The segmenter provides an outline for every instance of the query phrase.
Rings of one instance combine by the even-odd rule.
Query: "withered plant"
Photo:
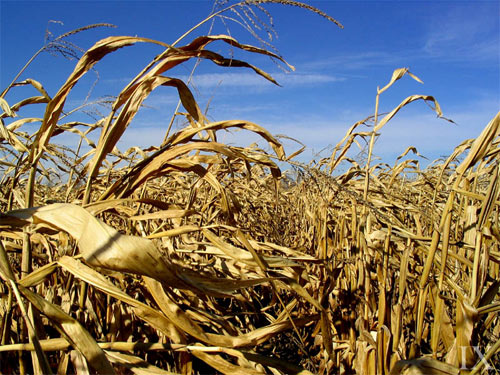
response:
[[[406,149],[393,166],[373,163],[376,138],[398,112],[414,101],[426,101],[441,118],[441,108],[433,96],[412,95],[386,115],[379,115],[380,95],[405,75],[422,82],[406,68],[395,70],[388,84],[377,92],[374,115],[353,125],[328,158],[307,166],[292,161],[297,152],[287,157],[279,138],[253,122],[241,120],[208,121],[186,82],[166,75],[174,67],[196,58],[223,67],[244,67],[276,84],[269,74],[249,63],[211,51],[213,43],[225,43],[233,49],[268,56],[291,67],[258,33],[273,31],[266,3],[300,6],[339,24],[335,19],[308,5],[288,0],[261,0],[219,5],[215,12],[172,44],[138,37],[116,36],[100,40],[80,56],[72,73],[52,98],[36,79],[15,80],[0,95],[1,206],[0,283],[0,364],[2,373],[197,374],[457,374],[469,369],[473,375],[493,369],[499,361],[500,334],[498,194],[500,112],[476,139],[464,141],[447,160],[438,161],[422,171],[417,160],[407,157],[415,148]],[[111,100],[109,113],[91,123],[65,122],[66,100],[76,83],[107,54],[137,43],[152,43],[164,49]],[[172,134],[166,129],[164,142],[147,149],[135,147],[123,152],[116,146],[151,92],[165,86],[177,89],[184,112],[174,112],[174,117],[184,116],[187,126]],[[192,30],[217,17],[241,23],[264,43],[259,47],[240,43],[229,35],[205,35],[181,46]],[[227,145],[217,141],[217,132],[238,128],[258,134],[272,151]],[[5,100],[9,91],[25,84],[33,86],[41,94],[12,105]],[[46,111],[41,118],[15,118],[20,107],[44,102]],[[55,144],[55,135],[73,132],[90,151]],[[350,149],[365,141],[366,156],[361,164],[349,157]],[[300,179],[283,176],[276,161],[286,162],[297,169]],[[49,41],[50,48],[75,48],[62,42],[71,32]],[[340,165],[349,166],[343,174],[337,172]],[[31,122],[40,126],[30,134]],[[99,134],[96,144],[89,133]]]

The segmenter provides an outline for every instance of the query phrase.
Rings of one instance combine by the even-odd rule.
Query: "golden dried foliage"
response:
[[[1,369],[3,373],[72,373],[201,374],[312,374],[457,374],[466,367],[479,374],[497,363],[500,337],[498,194],[500,112],[476,139],[464,141],[448,159],[421,170],[417,160],[404,159],[410,151],[418,155],[416,148],[408,148],[392,166],[371,163],[375,140],[381,130],[401,108],[416,100],[430,101],[439,117],[443,113],[434,97],[414,94],[379,121],[378,106],[380,95],[406,74],[420,82],[408,69],[396,69],[388,85],[377,92],[375,115],[354,125],[328,158],[315,165],[302,166],[288,159],[279,140],[257,124],[238,120],[209,122],[184,81],[163,75],[173,67],[196,57],[221,65],[247,67],[275,84],[272,77],[255,66],[209,51],[212,42],[225,42],[238,49],[283,60],[273,52],[238,42],[227,35],[199,37],[182,47],[137,37],[111,37],[100,41],[84,53],[59,91],[51,99],[40,82],[30,79],[16,84],[32,85],[41,95],[10,106],[5,97],[14,84],[4,90],[0,99],[1,172],[0,263]],[[76,83],[107,54],[138,42],[156,43],[165,49],[118,94],[108,115],[92,124],[60,122],[67,97]],[[161,86],[176,87],[189,124],[153,149],[118,152],[116,145],[151,92]],[[272,155],[254,147],[234,147],[217,142],[217,132],[232,127],[254,132],[269,144]],[[53,144],[54,136],[68,131],[78,135],[84,145],[90,132],[99,132],[99,142],[86,154]],[[46,103],[44,118],[13,119],[21,107],[35,103]],[[349,149],[361,139],[368,141],[368,156],[363,166],[347,157]],[[300,172],[295,180],[282,175],[275,160],[287,161]],[[57,164],[68,182],[51,183],[55,174],[49,163]],[[41,124],[32,135],[20,130],[33,121]],[[261,6],[268,1],[245,1],[240,6]],[[360,131],[359,127],[373,120],[371,131]],[[345,173],[337,172],[339,165],[350,165]],[[303,6],[293,1],[278,1],[285,4]]]

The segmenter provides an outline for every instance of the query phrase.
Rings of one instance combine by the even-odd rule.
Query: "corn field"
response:
[[[396,69],[383,89],[378,87],[374,115],[353,125],[328,157],[307,165],[293,161],[297,153],[287,154],[280,140],[258,124],[242,120],[209,121],[186,82],[167,75],[172,68],[191,60],[249,69],[274,84],[273,77],[256,66],[212,51],[212,45],[222,42],[249,55],[265,55],[287,64],[275,50],[241,43],[229,35],[204,35],[187,42],[190,31],[171,44],[139,37],[115,36],[100,40],[81,55],[68,79],[52,97],[36,79],[15,80],[1,92],[0,155],[0,298],[0,371],[5,374],[277,374],[481,374],[500,370],[500,280],[499,175],[500,111],[475,139],[464,140],[449,157],[420,170],[418,161],[407,157],[415,148],[406,149],[393,166],[374,162],[375,141],[402,108],[416,101],[426,101],[440,118],[444,116],[436,98],[424,95],[410,95],[389,113],[381,114],[378,108],[384,92],[403,79],[421,80],[406,68]],[[108,112],[92,124],[67,120],[66,99],[76,84],[107,55],[137,43],[153,43],[164,49],[114,96]],[[152,148],[121,151],[116,146],[151,93],[164,85],[177,90],[180,106],[174,117],[184,117],[187,126],[177,131],[166,130],[164,141]],[[218,142],[218,133],[238,128],[257,134],[269,149],[233,146]],[[340,25],[335,19],[308,5],[288,0],[239,2],[219,12],[261,10],[266,3],[299,6]],[[8,94],[22,86],[30,86],[37,94],[14,104],[8,101]],[[66,37],[101,25],[92,25],[55,38],[48,47],[64,50]],[[18,117],[19,109],[37,104],[45,107],[40,117]],[[71,149],[57,143],[57,136],[65,133],[77,138],[81,147]],[[366,143],[366,156],[362,162],[349,156],[352,149]],[[297,173],[292,177],[281,171],[286,164]]]

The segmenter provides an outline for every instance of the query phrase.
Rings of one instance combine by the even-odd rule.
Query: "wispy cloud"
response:
[[[179,98],[175,89],[169,87],[165,89],[172,93],[163,93],[155,92],[151,93],[149,97],[145,100],[144,104],[149,107],[154,107],[168,105],[174,105],[178,103]]]
[[[196,90],[216,88],[223,88],[227,89],[238,88],[246,88],[262,90],[268,88],[276,87],[269,81],[252,71],[246,71],[242,72],[212,73],[195,73],[193,77],[186,75],[175,75],[175,77],[181,79],[186,83],[190,80],[190,85]],[[274,72],[276,73],[269,73],[280,85],[286,88],[291,88],[307,86],[316,86],[325,84],[346,81],[346,77],[313,72],[309,73],[298,73],[294,72],[290,73]],[[107,79],[105,82],[113,85],[130,83],[130,78],[119,78],[117,79]],[[148,99],[148,104],[159,103],[164,104],[163,99],[167,100],[168,105],[172,100],[165,95],[158,99]]]
[[[322,69],[326,67],[338,67],[344,70],[361,70],[368,67],[379,66],[395,66],[402,63],[403,61],[407,60],[408,53],[395,53],[380,51],[364,51],[359,53],[354,53],[340,54],[336,56],[307,63],[305,66],[309,69]]]
[[[404,111],[388,123],[381,131],[381,135],[376,143],[374,153],[385,162],[392,163],[408,146],[415,146],[421,154],[427,157],[429,162],[441,156],[449,156],[452,152],[463,140],[477,137],[488,123],[495,115],[498,110],[498,102],[489,99],[467,103],[466,108],[458,106],[447,110],[445,115],[453,119],[458,125],[452,124],[436,117],[434,113],[430,111]],[[342,139],[349,128],[353,123],[366,117],[367,113],[357,113],[353,112],[343,117],[341,121],[317,114],[314,118],[305,114],[295,116],[282,122],[270,121],[265,118],[256,118],[256,122],[263,126],[273,134],[285,134],[301,141],[306,145],[307,149],[303,156],[304,161],[321,151],[321,156],[328,156],[335,145]],[[353,145],[352,151],[355,155],[360,149]],[[295,144],[289,143],[292,149],[297,148]],[[422,166],[428,162],[423,159]],[[367,130],[361,127],[360,131]],[[287,148],[288,154],[291,150]]]
[[[232,72],[230,73],[212,73],[198,74],[193,77],[193,83],[196,88],[203,88],[214,87],[220,85],[227,87],[263,87],[271,85],[266,79],[252,72],[246,72],[236,73]],[[316,85],[343,81],[347,78],[330,75],[317,73],[304,74],[292,73],[289,74],[281,73],[270,74],[278,83],[286,87],[292,87],[307,85]],[[180,76],[179,78],[187,81],[188,76]]]
[[[498,16],[500,12],[500,2],[483,2],[476,3],[454,2],[452,6],[439,3],[435,4],[435,11],[425,23],[426,27],[406,47],[394,49],[365,50],[360,52],[342,53],[315,61],[306,63],[302,66],[312,70],[321,69],[327,67],[334,68],[336,72],[354,72],[369,68],[385,66],[406,66],[416,61],[434,62],[498,64],[500,55],[500,20]]]
[[[430,24],[422,50],[429,57],[458,61],[498,61],[500,50],[499,19],[500,6],[498,2],[480,2],[472,4],[460,4],[454,7],[450,7],[447,13],[436,15]]]
[[[162,142],[166,132],[166,127],[153,126],[142,124],[135,124],[135,126],[128,128],[120,139],[117,145],[120,150],[124,151],[134,146],[145,148],[151,146],[160,146]]]

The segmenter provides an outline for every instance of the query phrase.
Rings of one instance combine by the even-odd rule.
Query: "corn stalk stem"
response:
[[[370,166],[372,155],[375,139],[376,133],[374,129],[371,133],[370,142],[369,146],[367,159],[365,167],[365,181],[363,199],[365,203],[367,202],[369,186],[370,178]],[[374,122],[373,128],[375,129],[378,121],[379,99],[381,91],[377,86],[377,92],[375,105]],[[366,204],[364,207],[364,212],[366,212]]]

